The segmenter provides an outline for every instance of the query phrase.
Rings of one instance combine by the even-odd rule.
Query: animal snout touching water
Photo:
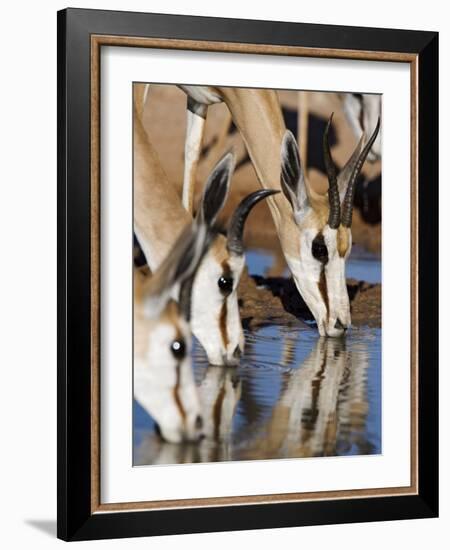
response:
[[[372,198],[380,203],[379,214],[369,225],[354,199],[358,183],[379,178],[381,191],[381,98],[351,99],[356,107],[349,116],[346,94],[211,86],[134,84],[133,148],[134,234],[140,261],[134,260],[134,465],[309,457],[380,453],[381,444],[381,196]]]
[[[211,234],[203,223],[194,222],[189,225],[176,242],[170,254],[150,279],[144,280],[140,272],[135,272],[134,283],[134,396],[141,405],[155,420],[164,439],[171,442],[192,441],[198,440],[202,435],[203,420],[199,397],[193,374],[190,354],[191,350],[191,334],[189,325],[190,311],[190,290],[194,276],[211,240]],[[174,301],[171,296],[178,292],[178,302]]]
[[[338,94],[341,110],[345,111],[354,133],[360,137],[359,143],[338,174],[331,155],[328,139],[331,118],[326,126],[322,145],[324,162],[328,181],[328,191],[318,192],[310,185],[304,165],[307,159],[302,159],[294,135],[286,126],[278,96],[275,90],[251,89],[181,85],[188,98],[187,106],[188,120],[185,145],[185,165],[183,189],[184,204],[189,208],[192,203],[195,174],[200,160],[208,110],[223,102],[228,109],[233,123],[240,133],[260,184],[264,188],[277,186],[284,193],[268,202],[282,251],[300,294],[315,318],[321,336],[341,336],[351,323],[350,308],[345,281],[345,263],[351,252],[352,243],[351,224],[356,181],[366,159],[375,144],[381,149],[378,133],[380,125],[381,99],[378,95]],[[304,135],[301,145],[304,157],[309,147],[308,135]],[[373,132],[366,142],[368,127]],[[323,101],[326,94],[317,94]],[[299,116],[304,116],[304,105]]]
[[[226,236],[221,235],[211,247],[211,251],[205,260],[211,260],[206,267],[204,260],[194,283],[193,298],[192,330],[203,346],[211,364],[234,366],[238,363],[245,346],[243,330],[239,310],[237,292],[238,287],[245,263],[245,251],[243,241],[243,234],[246,220],[254,206],[259,202],[269,196],[279,192],[269,189],[256,191],[243,198],[234,211],[229,222]],[[207,199],[209,191],[208,184],[203,195]]]
[[[296,228],[293,235],[296,244],[292,253],[285,256],[291,269],[296,286],[315,318],[320,336],[342,336],[351,323],[350,306],[346,282],[345,266],[352,248],[352,214],[356,180],[371,147],[378,134],[380,123],[380,119],[366,144],[364,134],[346,164],[338,174],[331,155],[328,139],[329,128],[332,120],[332,115],[326,126],[323,138],[323,153],[328,182],[328,190],[326,194],[318,194],[308,187],[302,166],[296,141],[291,132],[286,131],[281,145],[281,186],[284,194],[290,204]]]
[[[159,441],[158,435],[147,429],[138,440],[135,453],[135,464],[155,464],[307,457],[379,453],[381,448],[381,407],[372,397],[377,384],[376,361],[380,331],[354,333],[349,339],[314,337],[310,332],[305,336],[302,330],[273,325],[261,328],[248,335],[248,349],[239,368],[209,366],[199,348],[193,351],[204,422],[204,437],[195,445],[172,445]],[[144,426],[145,417],[141,416],[137,420]]]
[[[237,289],[245,263],[243,240],[244,224],[251,210],[259,201],[278,191],[275,190],[260,190],[250,194],[242,200],[232,215],[226,232],[218,235],[207,252],[193,281],[190,295],[192,303],[190,320],[192,332],[204,348],[211,363],[221,365],[235,365],[238,360],[236,349],[243,351],[244,340],[237,299]],[[138,93],[134,93],[134,127],[134,227],[136,236],[150,270],[154,272],[169,253],[176,237],[193,218],[183,206],[180,198],[163,170],[156,150],[142,122],[143,110]],[[229,152],[210,171],[199,202],[196,216],[209,228],[213,228],[228,197],[236,158]]]

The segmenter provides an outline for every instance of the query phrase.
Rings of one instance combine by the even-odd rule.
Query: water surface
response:
[[[353,327],[343,339],[320,338],[315,328],[300,324],[292,326],[271,324],[254,331],[246,331],[246,349],[240,365],[234,368],[210,366],[200,345],[194,341],[193,361],[195,375],[204,407],[205,438],[198,444],[172,444],[163,442],[156,433],[153,419],[134,401],[134,465],[166,464],[221,461],[356,455],[381,453],[381,328]],[[357,252],[348,261],[348,276],[379,283],[381,277],[380,261],[375,257]],[[247,256],[251,273],[263,275],[270,263],[270,254],[252,252]]]

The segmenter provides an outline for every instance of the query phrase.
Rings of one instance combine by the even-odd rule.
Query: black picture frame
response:
[[[438,33],[431,32],[320,25],[77,9],[58,11],[58,360],[58,511],[57,536],[65,540],[78,540],[235,530],[436,517],[438,513]],[[417,56],[418,192],[418,365],[418,491],[415,495],[206,507],[93,513],[91,503],[92,470],[91,457],[91,361],[92,353],[91,328],[91,225],[90,163],[91,35],[108,35],[241,43],[375,52],[402,52]]]

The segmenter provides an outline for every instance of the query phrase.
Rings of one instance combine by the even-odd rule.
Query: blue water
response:
[[[194,342],[193,361],[196,380],[205,405],[204,415],[206,438],[196,445],[176,445],[164,443],[156,434],[153,421],[138,404],[134,402],[134,464],[206,462],[318,456],[338,456],[382,453],[381,418],[381,329],[365,327],[354,328],[342,339],[320,338],[316,329],[300,324],[288,327],[274,324],[252,331],[246,331],[246,349],[239,368],[209,366],[204,352],[198,343]],[[374,257],[356,254],[348,261],[348,276],[377,283],[381,278],[381,262]],[[271,266],[271,255],[251,251],[247,256],[250,274],[262,274]],[[217,415],[217,401],[220,395],[221,414]]]
[[[366,252],[360,247],[354,246],[346,264],[346,277],[359,280],[363,280],[369,283],[381,283],[381,260],[376,256]],[[251,250],[246,253],[246,258],[249,269],[249,273],[253,275],[258,275],[265,276],[273,264],[273,257],[271,253],[263,250]],[[281,275],[287,276],[289,275],[287,267]]]

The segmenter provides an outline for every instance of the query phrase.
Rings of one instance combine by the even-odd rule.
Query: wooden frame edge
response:
[[[415,494],[419,494],[419,473],[418,410],[419,380],[419,356],[418,352],[419,334],[419,323],[418,319],[419,307],[419,247],[418,184],[419,180],[418,173],[418,161],[419,139],[418,123],[419,81],[419,59],[417,54],[410,64],[410,79],[411,89],[410,93],[411,103],[411,120],[410,124],[411,132],[410,138],[411,162],[411,212],[410,216],[411,234],[410,252],[411,256],[411,339],[411,405],[411,484],[415,489]]]
[[[91,47],[108,46],[136,47],[155,48],[230,53],[241,53],[267,55],[294,56],[303,57],[319,57],[337,59],[346,59],[403,62],[414,62],[416,54],[397,52],[343,49],[327,48],[317,48],[298,46],[288,46],[212,41],[184,39],[149,38],[126,36],[91,34]]]

